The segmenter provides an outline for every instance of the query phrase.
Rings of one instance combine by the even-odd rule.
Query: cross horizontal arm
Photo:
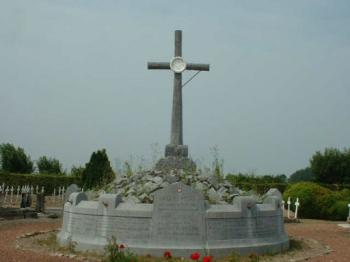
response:
[[[170,63],[168,62],[148,62],[148,69],[170,69]]]
[[[188,63],[186,66],[186,70],[190,70],[205,71],[209,71],[210,65],[208,64],[198,64]]]

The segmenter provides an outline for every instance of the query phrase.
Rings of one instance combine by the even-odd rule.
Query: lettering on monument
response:
[[[155,195],[153,215],[151,225],[151,241],[160,244],[168,245],[170,244],[178,246],[191,244],[192,245],[202,246],[205,238],[205,208],[203,196],[201,193],[181,183],[175,183],[162,190],[157,191]]]

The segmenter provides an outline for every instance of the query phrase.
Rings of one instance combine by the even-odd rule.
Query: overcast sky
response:
[[[183,57],[187,62],[210,63],[210,72],[202,72],[184,88],[184,143],[188,145],[192,158],[208,165],[212,160],[209,149],[217,145],[220,158],[224,159],[225,171],[254,172],[258,174],[291,174],[296,170],[307,166],[313,153],[326,147],[350,147],[350,0],[280,1],[160,1],[22,0],[0,0],[0,143],[8,142],[23,147],[34,160],[43,155],[54,157],[60,160],[68,170],[74,165],[85,164],[94,150],[106,148],[113,166],[118,162],[131,159],[136,166],[143,158],[145,164],[150,164],[154,150],[151,145],[158,143],[157,147],[162,153],[170,138],[170,125],[173,73],[169,71],[146,70],[147,61],[170,61],[173,55],[174,30],[183,29]],[[194,73],[184,73],[184,81]]]

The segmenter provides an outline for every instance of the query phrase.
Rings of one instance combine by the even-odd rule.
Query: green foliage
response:
[[[258,176],[251,174],[244,174],[238,173],[240,174],[229,174],[225,177],[230,183],[236,186],[245,191],[252,190],[259,194],[263,194],[267,192],[271,188],[275,188],[279,189],[279,191],[283,193],[287,186],[286,182],[287,178],[284,174],[274,176],[270,175]]]
[[[130,252],[120,245],[117,244],[116,241],[115,237],[111,237],[113,238],[109,241],[109,243],[105,248],[105,257],[104,262],[137,262],[138,260],[137,256],[136,256]]]
[[[347,215],[347,205],[350,198],[350,191],[346,189],[339,191],[332,191],[315,183],[309,182],[299,182],[291,185],[284,193],[284,199],[286,202],[289,196],[294,203],[297,197],[298,197],[300,201],[300,207],[298,213],[299,217],[306,218],[328,219],[333,220],[341,219],[345,219]],[[294,204],[292,204],[292,211],[294,208]]]
[[[75,167],[77,166],[73,166],[71,169],[70,175],[73,177],[74,177],[79,180],[81,180],[83,175],[83,173],[85,169],[85,168],[81,166]]]
[[[330,208],[328,212],[331,214],[332,214],[332,219],[337,220],[346,220],[349,214],[349,210],[348,205],[349,201],[339,200],[340,201],[336,201]]]
[[[52,158],[48,158],[45,156],[43,156],[39,158],[37,162],[37,166],[40,174],[61,174],[63,173],[61,164],[58,159]]]
[[[13,185],[14,187],[26,185],[32,185],[36,187],[38,185],[40,189],[44,186],[46,196],[53,193],[54,188],[62,187],[62,186],[66,187],[74,183],[80,186],[81,181],[75,177],[69,176],[58,175],[36,174],[20,174],[0,172],[0,184],[4,183],[7,185]]]
[[[90,160],[86,165],[84,170],[82,174],[82,180],[84,188],[90,189],[96,187],[101,187],[113,181],[115,176],[110,164],[105,148],[92,153]]]
[[[316,152],[312,157],[310,161],[311,170],[315,174],[317,182],[334,184],[345,183],[350,183],[350,149],[345,149],[342,151],[338,149],[332,148],[326,148],[324,152]]]
[[[29,155],[26,155],[23,148],[17,147],[17,148],[13,145],[9,143],[5,143],[0,145],[0,156],[1,168],[3,171],[15,173],[32,173],[34,170],[33,162],[31,160]]]
[[[124,172],[127,177],[131,177],[133,175],[133,171],[131,166],[129,162],[127,161],[125,161],[124,164]]]
[[[301,183],[292,184],[284,193],[284,198],[286,202],[289,196],[292,200],[293,203],[296,199],[298,197],[300,201],[300,208],[298,212],[299,217],[308,218],[321,218],[321,213],[319,205],[320,201],[318,200],[320,199],[328,194],[331,194],[331,190],[323,187],[315,183],[309,182],[299,182]],[[292,204],[291,207],[294,208],[294,204]]]
[[[316,180],[315,176],[312,171],[310,167],[309,167],[302,169],[298,170],[291,175],[288,180],[289,183],[306,182],[312,182]]]

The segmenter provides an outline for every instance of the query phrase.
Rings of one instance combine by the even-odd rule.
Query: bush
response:
[[[312,171],[310,167],[309,167],[302,169],[298,170],[291,175],[288,180],[289,183],[306,182],[312,182],[316,180],[315,176]]]
[[[59,174],[63,173],[62,170],[62,166],[58,159],[52,158],[48,158],[45,156],[43,156],[39,158],[37,162],[37,166],[40,174]]]
[[[0,157],[1,167],[2,171],[16,173],[30,173],[34,171],[34,167],[29,155],[26,155],[23,149],[24,148],[17,147],[17,149],[14,145],[7,143],[5,144],[1,144],[0,147]]]
[[[340,201],[336,201],[329,210],[329,214],[330,212],[332,215],[332,219],[337,220],[346,220],[349,214],[348,201],[338,200]]]
[[[294,202],[298,197],[300,201],[300,207],[298,211],[299,217],[308,218],[321,218],[321,213],[319,205],[319,199],[327,195],[327,194],[331,194],[332,191],[319,185],[315,183],[309,182],[302,182],[294,184],[287,188],[287,189],[284,193],[284,199],[286,202],[289,196]],[[294,210],[294,203],[291,206],[292,210]]]
[[[327,148],[322,152],[316,152],[312,157],[310,161],[310,166],[313,173],[315,174],[317,182],[334,184],[349,183],[350,181],[350,148],[348,149],[341,150],[334,148]]]
[[[115,176],[110,164],[105,148],[92,153],[90,160],[86,165],[83,171],[82,176],[82,180],[84,188],[90,189],[94,187],[100,187],[109,183],[112,182]]]
[[[348,208],[347,206],[350,200],[350,190],[346,189],[339,191],[332,191],[315,183],[307,182],[302,182],[291,185],[284,193],[284,198],[285,202],[290,196],[293,202],[299,197],[300,203],[300,207],[298,211],[299,217],[306,218],[328,219],[333,220],[345,219],[347,216]],[[294,202],[291,206],[291,209],[294,210]]]

